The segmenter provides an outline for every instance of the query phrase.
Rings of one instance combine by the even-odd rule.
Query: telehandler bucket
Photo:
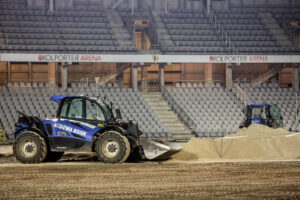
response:
[[[183,147],[179,145],[165,141],[160,140],[158,139],[154,139],[140,138],[141,145],[142,145],[145,157],[148,160],[165,160],[170,158],[170,157],[183,149]]]

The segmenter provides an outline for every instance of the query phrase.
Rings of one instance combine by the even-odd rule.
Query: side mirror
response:
[[[122,119],[122,118],[121,114],[120,109],[116,109],[115,112],[116,110],[116,119]]]
[[[246,108],[242,109],[242,113],[245,114],[245,109]]]

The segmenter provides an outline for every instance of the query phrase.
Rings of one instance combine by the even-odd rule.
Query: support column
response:
[[[169,13],[168,12],[168,0],[164,0],[164,6],[165,14]]]
[[[294,74],[293,78],[294,76],[293,87],[295,90],[296,91],[298,92],[299,90],[299,70],[298,66],[294,65],[293,68],[293,76]]]
[[[207,7],[206,10],[207,8],[207,12],[208,16],[211,12],[211,0],[207,0],[207,5],[206,3]]]
[[[7,74],[7,62],[0,61],[0,73],[2,73],[2,76],[0,76],[0,83],[6,83],[8,79],[7,76],[6,72]]]
[[[33,78],[32,77],[32,64],[30,61],[28,64],[28,78],[30,82],[31,82]]]
[[[232,64],[228,63],[226,63],[226,67],[225,71],[226,75],[226,88],[230,89],[231,87],[232,89]]]
[[[99,80],[100,78],[99,77],[95,77],[95,84],[96,96],[99,97]]]
[[[48,82],[51,86],[51,87],[55,85],[56,83],[56,63],[52,62],[49,62],[48,65]]]
[[[164,74],[165,76],[164,69],[164,64],[159,64],[159,71],[160,85],[160,91],[163,92],[164,92],[165,83],[165,79]]]
[[[124,87],[124,72],[120,73],[117,77],[117,82],[119,87],[122,88]]]
[[[52,12],[54,11],[54,0],[49,0],[49,11]]]
[[[142,92],[147,92],[148,88],[147,73],[147,67],[145,66],[141,66],[141,75],[142,87],[141,85],[142,89]]]
[[[206,63],[205,66],[205,82],[208,83],[212,83],[213,79],[213,72],[212,67],[213,69],[213,64],[211,63]]]
[[[134,14],[134,0],[131,0],[131,4],[132,14]]]
[[[135,64],[134,67],[133,65],[131,69],[132,75],[132,81],[131,79],[132,83],[132,87],[134,91],[138,91],[138,78],[137,67]]]
[[[7,62],[7,78],[8,82],[11,82],[11,63],[9,62]]]
[[[61,75],[62,79],[62,87],[65,91],[67,88],[68,79],[67,76],[67,66],[68,65],[64,64],[62,66],[62,74],[61,72],[62,76]]]

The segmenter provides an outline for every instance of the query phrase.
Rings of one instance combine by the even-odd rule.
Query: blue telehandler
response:
[[[283,126],[283,119],[280,110],[277,105],[273,105],[262,103],[259,103],[255,104],[251,104],[247,105],[243,112],[245,114],[245,118],[244,119],[240,125],[240,128],[247,127],[248,127],[252,124],[260,124],[268,126],[272,128],[282,128]]]
[[[16,125],[15,137],[16,137],[13,147],[13,154],[18,161],[25,163],[55,162],[61,158],[65,152],[95,152],[99,160],[106,163],[120,163],[126,161],[128,158],[146,160],[160,160],[168,158],[182,149],[180,145],[157,139],[149,139],[141,137],[142,133],[138,128],[138,124],[131,121],[126,122],[121,120],[121,114],[120,110],[116,109],[116,116],[114,116],[112,106],[107,105],[101,98],[97,98],[77,95],[66,95],[62,96],[52,96],[51,100],[58,103],[58,109],[55,118],[47,118],[43,121],[35,116],[29,116],[20,112],[20,116]]]

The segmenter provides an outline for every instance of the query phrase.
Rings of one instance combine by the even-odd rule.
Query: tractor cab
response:
[[[263,104],[250,104],[246,106],[246,107],[243,111],[244,115],[245,113],[245,118],[243,122],[241,123],[240,128],[247,127],[251,125],[252,124],[260,124],[268,126],[274,128],[278,128],[283,127],[282,117],[281,114],[280,110],[277,105]]]

